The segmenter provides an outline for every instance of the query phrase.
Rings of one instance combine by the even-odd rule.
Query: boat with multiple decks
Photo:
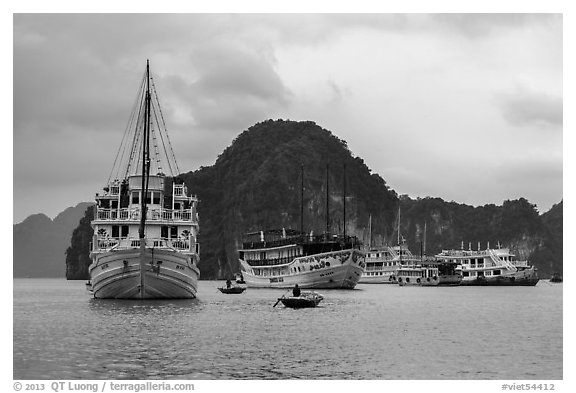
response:
[[[388,246],[371,248],[365,252],[365,269],[361,276],[359,283],[374,284],[397,284],[397,271],[403,264],[413,264],[419,261],[410,251],[405,245],[398,245],[396,246]]]
[[[479,245],[477,250],[472,250],[470,246],[468,250],[444,250],[435,257],[440,261],[457,264],[457,269],[462,275],[461,285],[491,285],[498,286],[502,285],[511,286],[535,286],[539,280],[535,266],[530,266],[526,260],[520,261],[516,259],[515,255],[510,252],[509,248],[502,248],[492,249],[488,246],[486,249],[482,250]]]
[[[440,284],[438,267],[436,263],[429,263],[422,261],[417,264],[403,265],[397,271],[397,281],[400,286],[437,286]]]
[[[326,234],[321,235],[305,234],[296,230],[282,229],[256,232],[246,234],[239,255],[244,279],[248,287],[271,288],[287,288],[294,287],[296,283],[302,288],[328,288],[351,289],[356,286],[364,269],[364,253],[360,251],[360,242],[355,236],[341,236]]]
[[[196,296],[200,272],[197,265],[199,259],[197,197],[189,195],[186,185],[173,174],[178,168],[165,128],[163,119],[147,62],[144,78],[140,88],[138,102],[125,134],[110,177],[104,193],[96,194],[95,218],[91,223],[94,230],[90,253],[92,262],[89,267],[91,291],[95,298],[143,299],[192,298]],[[173,173],[170,179],[165,174],[166,169]],[[114,180],[110,180],[115,170],[118,177]]]

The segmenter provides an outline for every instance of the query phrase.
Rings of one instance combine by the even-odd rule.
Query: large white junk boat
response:
[[[257,232],[246,234],[239,254],[243,277],[249,287],[274,288],[284,288],[293,287],[296,283],[302,288],[332,288],[351,289],[356,286],[364,269],[364,255],[360,250],[360,243],[356,237],[306,234],[293,230],[284,229]]]
[[[413,264],[421,261],[415,257],[406,246],[402,245],[396,246],[388,246],[371,248],[365,252],[365,269],[360,279],[359,283],[386,284],[397,284],[397,271],[402,265],[409,264]]]
[[[472,250],[470,246],[468,250],[444,250],[435,257],[439,260],[457,264],[457,270],[461,272],[463,277],[460,285],[499,285],[522,286],[535,286],[539,280],[535,267],[529,266],[527,261],[518,261],[508,248],[504,248],[490,249],[489,244],[485,250],[481,250],[478,244],[478,250]]]
[[[199,246],[196,240],[199,228],[196,208],[199,199],[188,195],[187,187],[177,178],[169,181],[164,172],[169,171],[172,177],[179,172],[166,130],[147,62],[146,69],[139,92],[138,100],[126,131],[107,185],[102,194],[96,194],[95,216],[92,225],[94,232],[90,255],[92,263],[89,267],[92,294],[96,298],[144,299],[191,298],[196,297],[199,274],[198,263]]]

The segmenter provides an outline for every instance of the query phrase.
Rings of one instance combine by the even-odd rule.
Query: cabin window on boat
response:
[[[161,237],[164,238],[168,238],[170,233],[170,238],[174,239],[178,237],[178,227],[176,226],[161,226]]]
[[[493,275],[501,275],[501,270],[494,270],[493,273]]]
[[[125,225],[122,226],[114,225],[112,227],[112,237],[115,238],[127,238],[129,233],[129,226]]]

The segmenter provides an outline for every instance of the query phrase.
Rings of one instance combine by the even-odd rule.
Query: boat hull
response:
[[[439,281],[438,285],[443,286],[460,286],[463,279],[462,275],[456,274],[452,274],[454,275],[438,275]]]
[[[534,286],[538,283],[539,279],[533,267],[532,268],[506,274],[495,276],[484,276],[480,278],[476,278],[464,277],[460,285],[467,286]]]
[[[89,270],[92,287],[92,293],[95,298],[108,299],[187,299],[196,297],[198,281],[200,273],[198,269],[187,255],[169,250],[145,248],[144,250],[133,248],[135,249],[116,250],[102,253],[94,257],[94,262],[90,265]]]
[[[290,288],[298,284],[301,289],[353,289],[358,282],[364,269],[364,254],[354,249],[352,250],[346,250],[298,258],[300,261],[305,260],[309,260],[318,265],[325,266],[318,269],[308,270],[290,274],[283,274],[272,276],[261,276],[254,274],[253,268],[245,261],[241,259],[240,262],[243,269],[243,276],[247,286],[255,288]],[[290,271],[290,264],[285,268]]]
[[[299,296],[283,297],[278,299],[278,301],[282,302],[285,307],[292,308],[311,308],[315,307],[323,300],[323,296],[315,292],[304,292]]]
[[[220,292],[224,293],[225,294],[239,294],[243,293],[246,288],[244,287],[233,287],[231,288],[218,288]]]
[[[317,306],[319,302],[310,299],[306,299],[290,297],[288,298],[281,298],[279,299],[283,304],[285,307],[292,308],[312,308]]]
[[[438,279],[424,278],[416,278],[410,277],[410,280],[408,281],[405,279],[397,281],[400,286],[439,286],[440,284],[439,280]]]

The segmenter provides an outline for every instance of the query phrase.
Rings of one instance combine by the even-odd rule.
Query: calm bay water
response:
[[[223,282],[201,281],[197,300],[149,301],[99,300],[91,298],[85,290],[83,281],[68,281],[61,279],[15,279],[13,294],[13,379],[308,379],[497,380],[502,379],[557,380],[563,378],[562,284],[551,284],[543,280],[535,287],[472,287],[426,288],[360,284],[353,290],[320,290],[325,298],[318,308],[295,310],[273,305],[285,291],[276,289],[249,289],[241,295],[224,295],[216,290]]]

